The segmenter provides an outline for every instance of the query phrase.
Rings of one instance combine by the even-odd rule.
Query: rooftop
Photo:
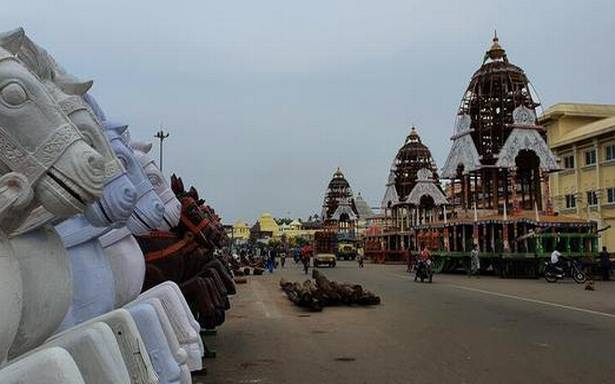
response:
[[[570,144],[604,134],[609,133],[615,133],[615,116],[611,117],[605,118],[583,126],[573,130],[560,138],[558,141],[551,143],[551,147],[555,148]]]
[[[579,103],[557,103],[546,110],[538,119],[538,124],[543,124],[549,120],[558,118],[564,116],[576,116],[587,117],[606,118],[615,116],[615,105],[611,104],[601,104]]]

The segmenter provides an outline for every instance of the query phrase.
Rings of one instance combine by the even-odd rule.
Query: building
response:
[[[250,238],[254,240],[263,239],[271,239],[278,238],[280,234],[280,230],[278,225],[275,221],[270,213],[263,213],[258,219],[256,223],[252,227],[250,230]]]
[[[232,232],[228,235],[237,241],[241,242],[249,240],[250,236],[250,228],[246,222],[242,220],[238,220],[232,227]]]
[[[313,240],[316,229],[304,228],[303,224],[299,219],[295,219],[288,224],[284,224],[280,225],[279,237],[281,238],[283,236],[291,243],[300,238],[306,241],[311,241]]]
[[[555,209],[561,213],[595,221],[599,229],[609,228],[600,233],[599,246],[606,246],[611,252],[615,251],[615,105],[607,105],[572,103],[560,103],[549,107],[539,119],[539,123],[547,129],[548,144],[557,157],[561,170],[550,177],[550,187]]]

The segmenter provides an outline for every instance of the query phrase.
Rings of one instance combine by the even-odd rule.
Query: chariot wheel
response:
[[[441,273],[443,270],[445,265],[448,258],[444,257],[435,257],[433,261],[432,268],[433,272],[436,273]]]
[[[491,265],[496,276],[503,277],[503,273],[502,262],[500,259],[495,258],[493,259],[492,260]]]
[[[444,266],[442,272],[445,273],[450,273],[455,271],[457,267],[457,261],[454,259],[450,257],[446,257],[444,264]]]

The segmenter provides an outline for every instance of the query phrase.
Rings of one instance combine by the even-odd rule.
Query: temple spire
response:
[[[492,44],[489,50],[486,52],[484,61],[490,59],[494,61],[499,60],[508,61],[505,51],[499,43],[499,39],[497,34],[497,30],[494,31],[494,36],[492,40]]]
[[[419,136],[415,126],[413,125],[412,124],[411,130],[409,134],[406,139],[406,144],[410,142],[420,142],[420,136]]]

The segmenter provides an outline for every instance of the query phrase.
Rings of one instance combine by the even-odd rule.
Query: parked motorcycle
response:
[[[425,261],[419,260],[416,265],[414,281],[417,281],[419,278],[423,283],[427,278],[429,283],[432,283],[433,272],[432,267],[432,261],[430,260]]]
[[[586,274],[582,271],[580,266],[577,261],[572,260],[564,262],[561,267],[553,264],[549,262],[545,262],[544,273],[545,280],[550,283],[554,283],[561,279],[568,277],[572,277],[576,283],[581,284],[585,282],[587,278]]]

